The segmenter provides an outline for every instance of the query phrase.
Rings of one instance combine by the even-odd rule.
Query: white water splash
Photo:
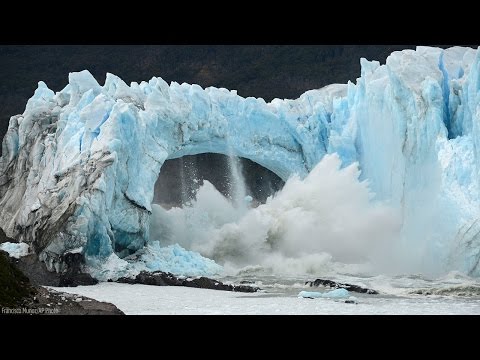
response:
[[[394,210],[381,203],[373,202],[367,183],[358,181],[359,171],[356,164],[340,169],[341,161],[336,154],[326,156],[304,180],[294,176],[287,181],[283,189],[256,208],[248,208],[248,205],[237,206],[226,198],[207,181],[198,190],[196,197],[188,207],[166,210],[154,204],[150,236],[152,240],[160,240],[163,246],[175,243],[213,259],[229,268],[239,268],[251,265],[259,265],[276,273],[315,273],[328,271],[334,263],[357,264],[372,262],[386,254],[379,254],[380,244],[394,241],[398,236],[400,225],[399,218]]]

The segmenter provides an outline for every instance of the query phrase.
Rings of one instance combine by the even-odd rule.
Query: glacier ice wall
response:
[[[456,47],[445,50],[425,47],[390,54],[385,65],[361,59],[361,75],[356,83],[336,84],[307,92],[295,100],[276,99],[268,104],[262,99],[240,97],[234,91],[173,83],[169,85],[159,78],[128,86],[118,77],[108,73],[104,86],[100,86],[88,71],[69,74],[69,84],[56,94],[41,81],[22,115],[13,116],[3,142],[3,155],[0,159],[0,225],[9,236],[29,244],[51,270],[63,271],[63,256],[70,251],[81,251],[88,258],[103,259],[115,254],[123,258],[146,247],[154,184],[165,160],[205,152],[232,154],[250,159],[271,170],[285,180],[294,173],[304,176],[328,153],[338,153],[345,166],[357,161],[377,198],[400,210],[403,222],[403,240],[395,246],[416,262],[426,252],[438,255],[444,269],[456,269],[479,275],[480,252],[479,190],[480,51],[472,49]]]

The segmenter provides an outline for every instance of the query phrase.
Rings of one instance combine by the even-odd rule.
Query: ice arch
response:
[[[12,117],[9,129],[4,141],[1,162],[1,200],[0,221],[7,234],[20,240],[31,244],[50,269],[63,270],[62,256],[70,251],[82,252],[89,256],[106,257],[114,251],[123,256],[130,254],[143,247],[148,235],[148,225],[155,184],[164,160],[207,152],[240,156],[251,160],[272,171],[285,181],[293,172],[303,176],[319,161],[326,151],[328,113],[322,102],[312,102],[308,93],[296,101],[275,101],[268,104],[262,99],[240,97],[233,91],[213,88],[203,89],[199,86],[173,83],[169,86],[160,78],[128,86],[118,77],[108,73],[104,86],[100,86],[88,71],[69,74],[69,84],[61,91],[55,94],[41,81],[33,97],[28,102],[24,114]],[[344,92],[345,85],[324,91],[326,97]]]
[[[147,238],[154,184],[166,159],[203,152],[231,153],[254,161],[285,179],[294,172],[303,176],[327,153],[338,153],[344,166],[356,160],[377,198],[400,210],[403,222],[401,251],[411,257],[411,252],[422,255],[416,261],[423,262],[423,254],[430,254],[429,261],[442,264],[442,270],[452,269],[478,275],[480,271],[479,185],[480,181],[480,52],[475,49],[454,47],[449,49],[420,47],[391,54],[384,65],[374,61],[361,60],[362,73],[356,84],[332,85],[319,90],[308,91],[295,100],[274,100],[270,103],[254,98],[242,98],[233,91],[173,83],[169,85],[159,78],[128,86],[116,76],[108,75],[104,86],[100,86],[87,71],[70,74],[68,87],[56,94],[41,82],[22,115],[12,117],[3,144],[0,162],[0,225],[9,237],[29,243],[51,269],[62,270],[64,253],[73,251],[103,259],[115,250],[128,254],[142,248]]]
[[[253,161],[241,157],[233,158],[222,154],[204,153],[196,155],[182,157],[165,161],[161,169],[159,177],[155,184],[153,203],[161,206],[166,209],[185,206],[189,201],[194,199],[196,193],[205,180],[209,182],[224,196],[228,198],[235,198],[235,194],[239,196],[252,196],[252,207],[266,202],[267,198],[283,188],[285,182],[280,179],[277,175]]]

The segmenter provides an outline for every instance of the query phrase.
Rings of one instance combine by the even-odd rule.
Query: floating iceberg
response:
[[[334,299],[343,298],[347,298],[351,295],[349,293],[346,289],[340,288],[336,289],[322,293],[322,292],[301,291],[298,295],[299,298],[330,298]]]

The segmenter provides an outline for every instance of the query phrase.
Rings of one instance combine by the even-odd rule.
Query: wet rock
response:
[[[170,273],[163,272],[159,271],[155,272],[149,272],[143,271],[133,278],[122,277],[116,281],[120,283],[139,284],[161,286],[180,286],[218,290],[251,293],[258,291],[260,289],[253,286],[225,284],[217,280],[204,277],[182,279]]]
[[[375,290],[366,288],[356,285],[349,284],[345,283],[341,283],[330,280],[324,279],[317,279],[313,281],[308,281],[304,284],[309,286],[312,287],[317,287],[322,286],[336,289],[338,288],[342,288],[347,290],[351,292],[363,293],[368,294],[377,294],[379,293]]]

